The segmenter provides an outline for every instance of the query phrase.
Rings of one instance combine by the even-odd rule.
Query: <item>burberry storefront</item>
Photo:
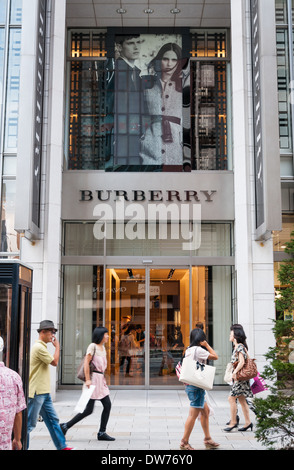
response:
[[[146,23],[139,4],[125,14],[104,16],[116,6],[65,0],[31,0],[32,8],[23,11],[23,36],[30,37],[35,30],[36,42],[24,41],[22,51],[19,133],[15,228],[20,233],[21,259],[34,269],[32,308],[32,342],[41,319],[49,318],[57,324],[62,347],[61,362],[52,382],[60,387],[81,387],[75,373],[97,326],[105,325],[109,331],[107,380],[111,387],[180,387],[174,369],[189,341],[190,330],[200,323],[217,353],[215,385],[222,385],[225,368],[231,354],[229,333],[231,322],[241,323],[246,331],[250,350],[262,371],[265,351],[273,344],[272,321],[275,315],[274,303],[273,250],[271,231],[280,229],[280,201],[278,111],[276,66],[275,13],[274,0],[226,0],[214,4],[201,0],[197,4],[179,2],[192,13],[185,17],[171,13],[167,1],[160,6],[169,9],[163,22],[158,4]],[[127,351],[122,337],[127,328],[133,346]],[[35,96],[35,106],[31,106],[30,96]]]
[[[189,341],[190,330],[200,322],[214,348],[220,352],[215,383],[223,384],[223,371],[230,356],[228,333],[233,315],[234,282],[233,201],[233,179],[229,139],[230,127],[230,104],[228,99],[230,62],[227,30],[197,31],[183,30],[153,34],[142,31],[122,35],[112,29],[105,31],[70,31],[68,60],[68,85],[67,170],[63,174],[62,218],[63,222],[63,353],[61,381],[64,385],[77,383],[76,368],[83,355],[95,326],[104,325],[109,329],[108,362],[109,383],[113,386],[155,387],[178,386],[175,367]],[[126,325],[135,342],[127,352],[122,343]]]

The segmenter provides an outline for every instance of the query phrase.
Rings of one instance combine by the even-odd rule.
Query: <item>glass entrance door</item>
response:
[[[145,364],[146,357],[145,352],[146,320],[146,285],[145,281],[146,277],[145,269],[130,268],[106,269],[106,326],[110,332],[110,348],[108,348],[109,380],[110,385],[121,386],[135,386],[140,387],[145,385],[145,375],[146,371]]]
[[[69,265],[64,270],[63,342],[62,381],[63,385],[80,384],[76,376],[76,370],[91,340],[94,327],[105,325],[110,333],[110,343],[106,345],[108,365],[106,376],[107,383],[114,387],[136,387],[141,388],[179,386],[175,371],[175,367],[185,348],[189,346],[190,331],[197,326],[203,328],[209,343],[219,353],[219,359],[215,363],[216,368],[215,385],[223,384],[223,378],[226,365],[231,355],[231,343],[227,340],[232,318],[232,274],[230,266],[209,266],[173,267],[116,267]],[[0,336],[4,336],[8,343],[10,336],[10,320],[7,311],[12,300],[10,288],[5,284],[0,294],[2,302],[0,312]]]
[[[168,268],[162,269],[115,268],[106,270],[106,308],[105,312],[106,326],[111,333],[110,348],[108,348],[109,380],[110,385],[121,386],[135,386],[140,387],[178,385],[178,381],[175,373],[175,367],[189,341],[190,324],[189,319],[189,269]]]
[[[185,348],[189,343],[190,324],[189,319],[189,269],[171,268],[163,269],[150,269],[149,286],[149,323],[150,327],[149,344],[149,382],[150,386],[159,386],[178,385],[178,380],[175,371],[176,365],[182,356]]]

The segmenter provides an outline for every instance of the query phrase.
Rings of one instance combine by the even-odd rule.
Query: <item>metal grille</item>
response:
[[[225,30],[217,32],[213,31],[198,30],[192,32],[192,44],[191,57],[225,58],[227,57],[227,38]]]
[[[227,170],[227,101],[226,78],[226,63],[221,61],[213,62],[205,62],[195,61],[191,63],[192,103],[192,107],[193,149],[194,158],[193,169],[202,170]]]
[[[74,58],[101,57],[106,57],[106,38],[105,31],[93,31],[79,31],[71,33],[71,57]]]
[[[107,115],[107,73],[104,61],[71,61],[71,68],[70,118],[69,133],[69,169],[104,169],[104,162],[107,157],[106,153],[111,132],[111,124],[108,126],[109,115]]]

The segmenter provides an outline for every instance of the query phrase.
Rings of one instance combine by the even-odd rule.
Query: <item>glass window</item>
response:
[[[226,30],[205,30],[201,29],[199,30],[191,30],[192,36],[192,49],[191,53],[192,57],[219,58],[225,58],[228,56],[227,39],[227,35]]]
[[[20,66],[21,44],[21,30],[17,29],[10,29],[9,48],[8,70],[7,83],[6,113],[5,122],[5,151],[15,151],[17,147],[18,125],[19,92],[20,80]]]
[[[113,125],[111,116],[107,112],[108,107],[107,100],[106,85],[107,74],[104,62],[76,61],[71,61],[71,68],[70,118],[69,159],[69,169],[104,169],[104,165],[109,155],[108,150],[110,144]]]
[[[0,351],[0,361],[5,363],[6,366],[9,367],[9,361],[10,359],[9,355],[10,347],[11,325],[11,314],[12,292],[12,285],[0,285],[0,336],[4,343],[4,348],[1,354]]]
[[[4,157],[3,170],[3,175],[6,176],[15,176],[16,174],[17,157],[15,156],[6,156]]]
[[[16,180],[3,180],[2,189],[2,206],[1,223],[2,227],[1,238],[1,247],[0,252],[6,252],[15,253],[19,251],[19,234],[14,230],[15,208]]]
[[[277,43],[278,87],[279,115],[280,145],[281,152],[290,152],[292,148],[291,125],[291,114],[290,110],[291,104],[289,98],[290,69],[289,66],[289,50],[288,31],[285,29],[277,29]]]
[[[193,32],[187,37],[181,34],[159,34],[108,35],[104,32],[84,31],[71,31],[69,110],[68,169],[98,169],[108,171],[155,171],[178,172],[196,170],[228,170],[227,111],[227,63],[221,59],[227,59],[227,31]],[[197,62],[192,61],[190,57],[197,58]],[[106,58],[106,43],[109,51]],[[205,62],[199,62],[203,57]],[[206,62],[207,57],[212,62]]]
[[[223,383],[223,371],[230,360],[231,356],[231,346],[229,340],[229,335],[232,316],[232,278],[231,267],[225,266],[212,266],[208,267],[202,266],[192,267],[192,328],[201,327],[205,332],[209,343],[219,353],[219,359],[214,364],[216,367],[216,376],[215,383],[219,384]]]
[[[134,385],[141,386],[145,384],[145,368],[146,364],[145,347],[145,335],[146,331],[145,312],[145,291],[146,287],[145,280],[145,269],[106,269],[106,289],[105,293],[106,313],[106,321],[105,325],[110,333],[111,339],[108,349],[108,373],[110,373],[110,385]]]
[[[193,162],[193,169],[202,170],[228,170],[227,125],[227,64],[224,62],[202,62],[198,61],[192,63],[191,76],[193,85],[192,115],[192,127],[193,131],[192,154],[196,156]]]
[[[6,23],[6,19],[7,5],[7,0],[0,0],[0,24],[2,25]]]
[[[175,372],[175,368],[189,344],[190,328],[190,315],[189,286],[189,269],[169,269],[150,269],[150,275],[149,298],[150,335],[149,339],[150,361],[149,369],[150,379],[150,385],[173,385],[177,386],[179,383]]]
[[[147,223],[136,223],[128,222],[123,224],[115,223],[106,226],[106,256],[218,256],[233,256],[232,247],[231,223],[217,223],[189,224],[175,224],[165,223],[161,224]],[[69,222],[64,224],[64,256],[104,256],[104,238],[105,228],[104,224],[98,225],[93,222]]]
[[[1,109],[0,116],[0,129],[1,127],[2,117],[3,101],[4,73],[4,57],[5,49],[4,51],[5,39],[5,30],[4,28],[0,28],[0,111]]]
[[[285,248],[285,243],[290,241],[291,239],[291,234],[294,230],[294,215],[292,214],[283,214],[282,217],[282,231],[276,232],[278,231],[273,231],[273,240],[274,252],[283,252]]]
[[[22,20],[22,4],[23,0],[11,0],[10,22],[10,24],[21,24]]]
[[[64,266],[64,286],[63,333],[63,345],[62,382],[69,384],[82,383],[76,378],[77,369],[86,351],[88,346],[92,341],[92,335],[93,329],[97,326],[101,326],[103,321],[103,267],[97,266]]]
[[[102,266],[64,266],[63,343],[62,384],[80,383],[75,374],[88,346],[92,341],[92,331],[97,326],[105,326],[109,332],[109,340],[106,344],[107,362],[108,366],[106,371],[107,383],[113,386],[165,386],[170,385],[179,386],[175,368],[189,342],[190,328],[201,327],[205,331],[208,341],[219,354],[219,360],[215,362],[216,370],[215,385],[223,384],[224,371],[231,355],[231,345],[228,339],[232,316],[232,267],[216,266],[200,266],[189,268],[168,267],[160,268],[140,268],[131,266],[105,269],[105,283]],[[192,292],[190,297],[190,272],[192,276]],[[103,317],[103,302],[105,306],[105,323]]]
[[[276,23],[279,24],[283,24],[283,25],[288,23],[287,4],[288,0],[276,0]]]
[[[100,240],[94,236],[94,223],[89,222],[73,223],[69,222],[64,224],[64,255],[69,256],[87,256],[85,255],[95,256],[104,255],[104,239]]]

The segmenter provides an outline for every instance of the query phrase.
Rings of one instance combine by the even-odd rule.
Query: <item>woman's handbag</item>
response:
[[[86,354],[85,354],[78,368],[77,374],[77,378],[82,381],[84,382],[86,381],[84,369],[84,365]],[[91,376],[93,372],[98,372],[93,362],[93,356],[89,364],[90,376]],[[96,351],[96,347],[95,350],[94,355]]]
[[[232,382],[233,365],[232,362],[229,362],[226,367],[226,369],[224,377],[224,381],[229,384]]]
[[[180,375],[179,381],[184,383],[198,387],[205,390],[210,390],[213,388],[213,384],[215,373],[216,367],[207,365],[194,360],[192,356],[188,356],[183,359]]]
[[[258,374],[257,365],[256,367],[255,359],[251,359],[247,352],[247,358],[242,368],[237,372],[236,376],[236,380],[239,381],[248,381],[251,379],[255,378]]]

